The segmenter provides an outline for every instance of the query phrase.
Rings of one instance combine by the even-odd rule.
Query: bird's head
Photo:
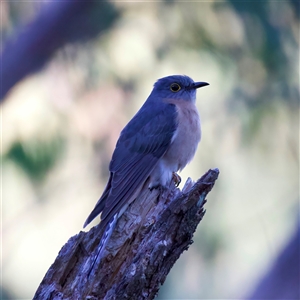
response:
[[[180,99],[182,100],[195,102],[196,98],[196,89],[202,87],[209,85],[208,83],[204,82],[194,82],[190,77],[183,75],[172,75],[157,80],[157,81],[154,85],[153,92],[152,90],[151,96],[157,96],[161,98],[176,99]]]

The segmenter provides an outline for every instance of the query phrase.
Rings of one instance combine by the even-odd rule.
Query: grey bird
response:
[[[122,131],[116,145],[109,167],[110,175],[105,190],[85,222],[85,228],[95,217],[101,213],[100,231],[106,228],[106,239],[110,236],[113,226],[129,204],[136,198],[145,184],[151,189],[169,184],[173,175],[182,170],[193,158],[201,138],[200,118],[195,104],[196,98],[196,89],[209,85],[205,82],[194,82],[189,76],[173,75],[157,80],[151,93],[143,105]]]

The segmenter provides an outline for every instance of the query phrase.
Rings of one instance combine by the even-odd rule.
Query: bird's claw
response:
[[[181,182],[181,178],[177,173],[173,172],[172,174],[172,178],[174,182],[176,187],[178,187]]]

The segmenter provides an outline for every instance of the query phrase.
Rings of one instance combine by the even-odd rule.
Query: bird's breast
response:
[[[201,138],[200,118],[195,104],[191,102],[174,100],[166,101],[176,106],[177,114],[177,123],[178,125],[170,144],[169,148],[157,164],[151,174],[149,186],[150,188],[159,185],[165,186],[172,179],[172,173],[183,169],[193,158]]]
[[[196,150],[201,138],[201,134],[200,119],[198,111],[194,103],[185,101],[177,101],[172,103],[176,105],[177,111],[177,122],[178,126],[173,137],[171,144],[169,148],[165,154],[163,160],[172,167],[174,172],[181,170],[191,161],[195,154]]]

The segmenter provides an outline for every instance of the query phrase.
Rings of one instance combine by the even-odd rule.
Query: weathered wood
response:
[[[88,232],[81,232],[70,238],[60,251],[55,261],[46,274],[33,299],[153,299],[164,282],[170,270],[183,251],[188,249],[192,242],[192,238],[197,226],[203,217],[205,212],[203,207],[206,202],[205,198],[212,188],[219,174],[218,168],[207,172],[195,184],[189,179],[181,191],[172,184],[169,188],[161,191],[157,190],[150,191],[147,189],[143,190],[139,197],[128,208],[118,221],[115,229],[103,253],[102,260],[94,262],[98,252],[98,247],[101,236],[97,225]]]

